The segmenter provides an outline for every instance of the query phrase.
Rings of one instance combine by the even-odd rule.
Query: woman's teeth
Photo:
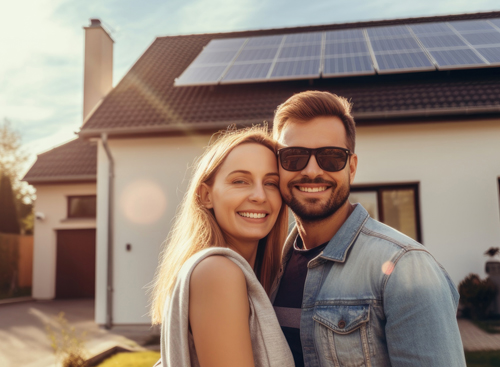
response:
[[[239,215],[244,217],[253,218],[263,218],[268,214],[264,213],[258,213],[242,212],[238,212]]]
[[[321,192],[326,190],[328,188],[326,187],[306,187],[298,186],[299,190],[305,192]]]

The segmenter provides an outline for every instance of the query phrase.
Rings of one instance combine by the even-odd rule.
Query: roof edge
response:
[[[445,108],[423,109],[419,109],[403,111],[381,111],[367,112],[353,113],[353,118],[361,120],[379,118],[389,118],[412,117],[425,117],[449,115],[472,115],[479,114],[500,113],[500,105],[492,105],[490,106],[471,106],[455,108]]]
[[[236,120],[238,121],[224,122],[212,122],[184,123],[179,123],[167,125],[154,126],[132,127],[106,128],[102,128],[81,130],[79,133],[80,136],[87,139],[94,137],[99,137],[103,132],[110,136],[117,135],[130,135],[141,134],[164,133],[183,132],[186,134],[194,133],[205,130],[209,130],[226,128],[230,125],[234,124],[238,125],[242,124],[245,125],[251,123],[258,123],[257,121],[251,120]]]
[[[77,182],[86,182],[84,183],[93,182],[97,182],[97,175],[76,175],[72,176],[68,175],[66,176],[51,176],[27,178],[26,179],[26,175],[21,181],[27,181],[30,185],[42,183],[56,183]]]
[[[267,120],[236,120],[228,122],[201,122],[184,124],[180,123],[170,125],[158,126],[128,127],[112,128],[104,128],[81,130],[78,134],[83,138],[89,139],[95,137],[99,137],[103,132],[110,136],[117,135],[135,135],[161,133],[176,133],[183,132],[188,135],[206,130],[223,129],[233,124],[242,125],[256,124],[265,122]],[[353,116],[355,120],[364,120],[384,118],[406,118],[441,116],[448,115],[452,116],[457,115],[468,115],[483,114],[500,113],[500,105],[492,105],[490,106],[481,106],[477,107],[473,106],[454,108],[422,109],[409,110],[405,111],[392,111],[354,112]]]
[[[273,33],[283,31],[288,33],[306,31],[316,28],[346,29],[351,28],[383,26],[389,24],[393,25],[398,24],[408,24],[447,21],[477,19],[492,17],[500,17],[500,10],[494,11],[452,14],[448,14],[425,16],[402,18],[394,18],[374,20],[368,20],[356,21],[345,23],[326,23],[310,25],[284,27],[278,28],[245,29],[226,32],[208,33],[198,33],[175,35],[156,36],[156,38],[186,37],[195,36],[226,36],[234,34],[261,32],[271,32]]]

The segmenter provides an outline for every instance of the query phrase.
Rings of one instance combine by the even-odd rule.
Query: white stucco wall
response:
[[[185,191],[188,180],[187,169],[207,144],[209,140],[208,136],[147,138],[135,139],[118,139],[109,141],[109,146],[115,161],[114,264],[113,324],[150,323],[147,292],[146,286],[152,281],[158,262],[158,257],[161,245],[167,236],[177,207]],[[106,321],[107,221],[108,161],[101,142],[98,149],[98,184],[96,304],[95,321],[103,325]],[[127,243],[132,246],[131,251],[126,250]]]
[[[484,276],[484,250],[500,244],[500,230],[498,182],[500,175],[500,121],[470,121],[464,122],[428,123],[363,127],[358,127],[357,148],[360,163],[354,184],[366,184],[420,182],[421,229],[423,242],[448,271],[456,284],[471,271]],[[110,147],[116,162],[114,264],[114,295],[113,320],[115,324],[149,323],[146,285],[151,282],[156,268],[160,247],[168,233],[176,209],[185,190],[189,176],[185,171],[209,140],[208,136],[110,140]],[[96,322],[104,325],[106,308],[107,180],[107,160],[103,147],[99,144],[98,157],[98,201]],[[126,244],[132,244],[132,251],[126,252]]]
[[[96,219],[67,219],[67,196],[84,195],[96,195],[96,183],[81,184],[35,185],[37,197],[34,206],[34,211],[44,213],[46,219],[42,220],[35,220],[34,235],[33,285],[32,294],[35,299],[53,299],[55,295],[56,267],[56,230],[65,229],[91,229],[96,228]]]
[[[485,277],[484,264],[487,259],[483,254],[490,246],[500,246],[500,209],[498,179],[500,175],[500,121],[471,121],[452,123],[430,123],[365,127],[359,127],[357,131],[357,153],[359,157],[358,172],[354,183],[363,184],[420,182],[420,206],[422,241],[449,273],[453,281],[457,284],[469,273],[473,272]]]

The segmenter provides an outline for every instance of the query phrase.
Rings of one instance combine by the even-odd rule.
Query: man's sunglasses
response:
[[[349,155],[352,154],[349,149],[331,146],[333,147],[324,147],[312,149],[301,147],[290,147],[279,149],[277,153],[282,167],[284,170],[291,171],[301,171],[308,165],[311,155],[314,155],[319,166],[322,170],[330,172],[335,172],[343,170],[346,165]]]

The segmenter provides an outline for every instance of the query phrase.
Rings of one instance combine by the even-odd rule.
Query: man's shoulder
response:
[[[397,252],[402,251],[404,252],[414,250],[427,251],[425,247],[414,239],[392,227],[391,227],[372,218],[369,217],[361,229],[359,239],[372,245],[377,245],[381,247],[385,247],[388,251],[390,249]]]

